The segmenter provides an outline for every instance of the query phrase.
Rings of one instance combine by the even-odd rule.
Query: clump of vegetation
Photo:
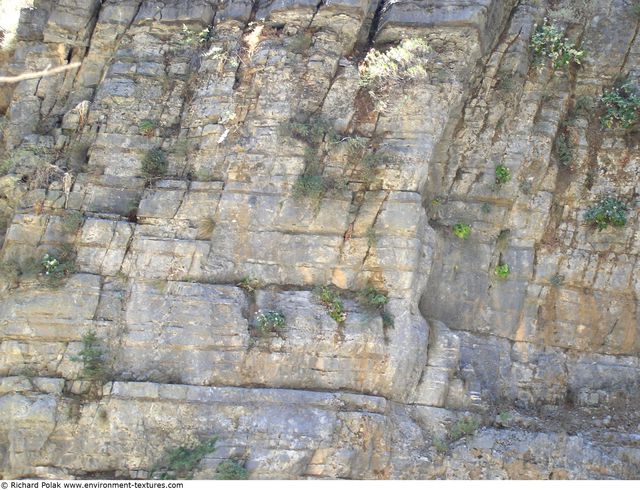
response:
[[[255,329],[258,335],[262,337],[269,335],[271,333],[278,333],[286,326],[286,320],[284,315],[279,312],[271,310],[264,312],[259,310],[255,320]]]
[[[152,472],[152,477],[157,476],[162,480],[177,479],[192,479],[195,471],[200,464],[203,458],[214,451],[217,439],[215,436],[190,446],[181,446],[170,451],[167,454]]]
[[[507,411],[504,411],[499,414],[500,421],[502,424],[506,424],[511,418],[511,414]]]
[[[626,205],[618,199],[611,197],[603,197],[597,204],[592,207],[585,213],[584,217],[587,222],[596,226],[600,230],[604,230],[610,225],[617,227],[622,227],[626,225],[627,221],[627,213],[628,209]]]
[[[465,223],[458,223],[453,226],[453,231],[456,236],[461,239],[465,239],[468,238],[471,233],[471,226]]]
[[[138,126],[138,129],[141,134],[148,137],[153,135],[158,125],[157,121],[145,119],[146,120],[142,120]]]
[[[71,234],[76,232],[81,225],[84,219],[84,214],[80,211],[75,210],[66,212],[62,219],[62,227],[64,231]]]
[[[90,331],[82,337],[82,349],[77,356],[72,356],[71,360],[75,362],[82,362],[83,366],[82,371],[82,378],[87,380],[96,381],[104,379],[106,373],[105,362],[105,356],[106,352],[94,331]]]
[[[165,153],[160,147],[154,147],[146,152],[142,160],[142,164],[141,168],[143,176],[150,181],[161,177],[166,174],[168,166],[168,161]]]
[[[207,238],[211,236],[215,229],[216,225],[215,219],[212,217],[202,217],[198,222],[198,238]]]
[[[366,307],[381,310],[385,307],[389,300],[387,294],[377,289],[370,284],[367,284],[363,289],[358,292],[358,299],[361,304]]]
[[[385,165],[392,161],[391,157],[388,153],[383,151],[377,152],[368,152],[363,156],[361,161],[364,170],[363,175],[366,182],[371,183],[375,177],[376,171],[380,166]]]
[[[601,117],[601,124],[603,128],[611,128],[616,124],[625,129],[628,129],[635,125],[638,119],[638,113],[640,109],[640,96],[636,88],[631,81],[627,81],[605,93],[600,99],[606,110],[605,114]]]
[[[450,433],[450,439],[452,442],[460,439],[466,436],[473,435],[478,428],[479,424],[477,420],[471,417],[464,417],[456,422],[452,427]]]
[[[331,318],[338,323],[344,322],[347,318],[347,314],[344,309],[344,305],[338,292],[328,286],[324,286],[316,290],[316,293],[320,301],[326,308]]]
[[[508,264],[500,264],[495,267],[495,273],[498,277],[502,279],[506,279],[509,277],[510,273],[510,268]]]
[[[296,199],[301,199],[306,198],[318,202],[323,198],[326,193],[336,192],[345,188],[346,182],[339,180],[328,178],[324,176],[316,174],[302,174],[297,179],[293,187],[293,197]]]
[[[368,284],[356,294],[360,304],[366,308],[379,311],[383,323],[383,327],[390,328],[394,326],[394,316],[384,309],[389,300],[388,295],[384,292],[377,289],[372,284]]]
[[[495,169],[495,180],[496,184],[501,185],[505,184],[509,181],[511,177],[509,169],[503,164],[498,164]]]
[[[479,423],[475,418],[469,417],[464,417],[464,418],[457,420],[451,427],[445,438],[434,438],[433,445],[437,452],[442,454],[448,451],[450,445],[466,436],[470,436],[474,434],[479,427]]]
[[[212,33],[212,28],[208,27],[200,31],[190,29],[185,25],[183,23],[182,28],[180,45],[187,47],[192,47],[201,46],[207,43],[210,38]]]
[[[73,259],[73,253],[70,247],[65,247],[56,255],[45,254],[40,262],[40,268],[39,272],[42,278],[48,286],[55,287],[60,286],[63,280],[74,272],[75,272],[75,267]]]
[[[248,276],[242,279],[237,285],[237,286],[250,293],[254,292],[257,289],[261,287],[261,283],[258,279]]]
[[[324,194],[325,190],[325,183],[322,175],[311,175],[303,174],[298,177],[293,187],[293,195],[295,199],[308,198],[315,200],[320,200]]]
[[[282,136],[299,140],[304,142],[313,147],[316,147],[324,141],[329,142],[335,142],[339,141],[339,136],[330,123],[323,119],[318,117],[313,117],[305,122],[301,122],[293,120],[282,123],[279,128],[279,132]]]
[[[551,59],[553,68],[557,69],[565,67],[572,63],[580,64],[584,56],[584,51],[577,50],[575,45],[566,38],[562,34],[556,26],[550,24],[545,17],[543,25],[534,25],[535,31],[532,37],[530,46],[534,54],[535,61],[541,64],[546,63],[547,60]]]
[[[433,445],[437,452],[441,454],[445,453],[448,451],[449,447],[448,442],[444,440],[441,438],[434,438],[433,441]]]
[[[400,44],[391,48],[384,52],[373,49],[368,52],[364,60],[359,66],[360,86],[366,89],[375,101],[378,109],[383,110],[385,105],[383,99],[384,94],[390,87],[394,85],[426,78],[427,74],[427,61],[426,56],[432,51],[425,39],[415,38],[403,40]]]
[[[563,134],[560,134],[556,140],[555,149],[556,155],[560,163],[565,166],[570,166],[573,156],[572,155],[572,149],[569,138]]]
[[[248,472],[239,462],[229,459],[231,460],[226,460],[220,463],[216,469],[216,471],[214,479],[219,480],[248,480]]]
[[[550,282],[553,286],[557,287],[561,286],[564,280],[564,276],[556,273],[550,278]]]

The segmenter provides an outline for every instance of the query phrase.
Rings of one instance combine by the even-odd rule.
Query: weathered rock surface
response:
[[[0,88],[3,174],[0,178],[0,477],[101,478],[147,478],[168,450],[218,436],[217,449],[203,460],[194,477],[212,478],[221,460],[242,460],[252,478],[640,478],[640,341],[637,194],[639,157],[637,132],[600,128],[598,98],[621,74],[638,81],[640,53],[639,21],[625,1],[578,2],[469,0],[331,0],[161,1],[149,0],[37,0],[21,14],[15,50],[0,69],[2,76],[80,61],[81,68]],[[360,83],[358,67],[369,49],[381,49],[418,36],[431,46],[420,80],[388,86],[381,106]],[[534,26],[548,15],[587,53],[581,67],[554,70],[533,63],[529,45]],[[614,194],[630,205],[627,226],[596,231],[584,222],[583,213],[603,194]],[[88,332],[96,332],[103,352],[101,378],[88,381],[79,361]],[[334,186],[318,199],[295,197],[298,178],[312,169]],[[73,257],[74,268],[58,283],[47,278],[40,262],[45,254]],[[315,288],[331,284],[341,292],[346,319],[332,319]],[[389,295],[384,310],[364,306],[357,293],[370,283]],[[284,314],[286,326],[259,336],[256,316],[269,310]],[[286,134],[289,121],[305,122],[323,134],[312,144]],[[152,179],[142,168],[149,151],[166,155],[166,171]],[[571,162],[563,165],[556,150],[560,134],[570,140]],[[511,180],[497,187],[494,168],[500,163],[510,170]],[[469,223],[472,235],[462,240],[451,231],[455,223]],[[365,153],[352,157],[354,147],[382,157],[367,167]],[[493,270],[509,263],[510,277],[501,281]]]

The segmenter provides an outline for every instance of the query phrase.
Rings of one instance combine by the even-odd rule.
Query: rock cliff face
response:
[[[212,479],[220,462],[231,458],[243,463],[251,478],[640,478],[640,426],[639,223],[636,213],[640,159],[638,133],[617,124],[603,129],[601,96],[626,77],[633,85],[640,73],[639,9],[631,1],[475,0],[38,0],[22,11],[13,53],[4,56],[0,75],[14,75],[78,61],[82,66],[53,76],[0,85],[2,121],[0,345],[0,477],[150,477],[169,451],[217,436],[217,448],[202,459],[193,476]],[[554,69],[550,62],[535,63],[530,39],[544,18],[585,53],[581,63]],[[382,87],[372,88],[361,80],[368,53],[396,48],[408,39],[428,44]],[[627,226],[596,230],[583,216],[605,194],[627,205]]]

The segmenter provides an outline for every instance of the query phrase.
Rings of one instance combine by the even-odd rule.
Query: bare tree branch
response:
[[[30,72],[15,76],[4,77],[0,77],[0,84],[6,83],[4,84],[16,83],[25,80],[51,76],[61,72],[79,67],[82,64],[79,62],[76,62],[61,66],[54,68],[50,68],[48,67],[44,70],[37,72]]]

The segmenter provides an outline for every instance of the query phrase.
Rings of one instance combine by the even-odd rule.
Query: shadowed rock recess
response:
[[[607,108],[601,97],[625,81],[628,93],[637,88],[640,74],[639,7],[629,0],[573,1],[535,0],[25,0],[14,40],[1,54],[0,77],[78,62],[82,66],[55,75],[0,85],[0,478],[155,478],[173,450],[217,438],[215,446],[192,471],[191,478],[215,478],[221,462],[232,460],[245,467],[250,478],[433,479],[577,479],[640,478],[640,287],[638,198],[640,159],[638,128],[602,124]],[[585,55],[559,67],[535,55],[531,40],[544,20]],[[626,206],[625,226],[594,227],[584,216],[605,195]],[[367,66],[381,76],[366,79]]]

